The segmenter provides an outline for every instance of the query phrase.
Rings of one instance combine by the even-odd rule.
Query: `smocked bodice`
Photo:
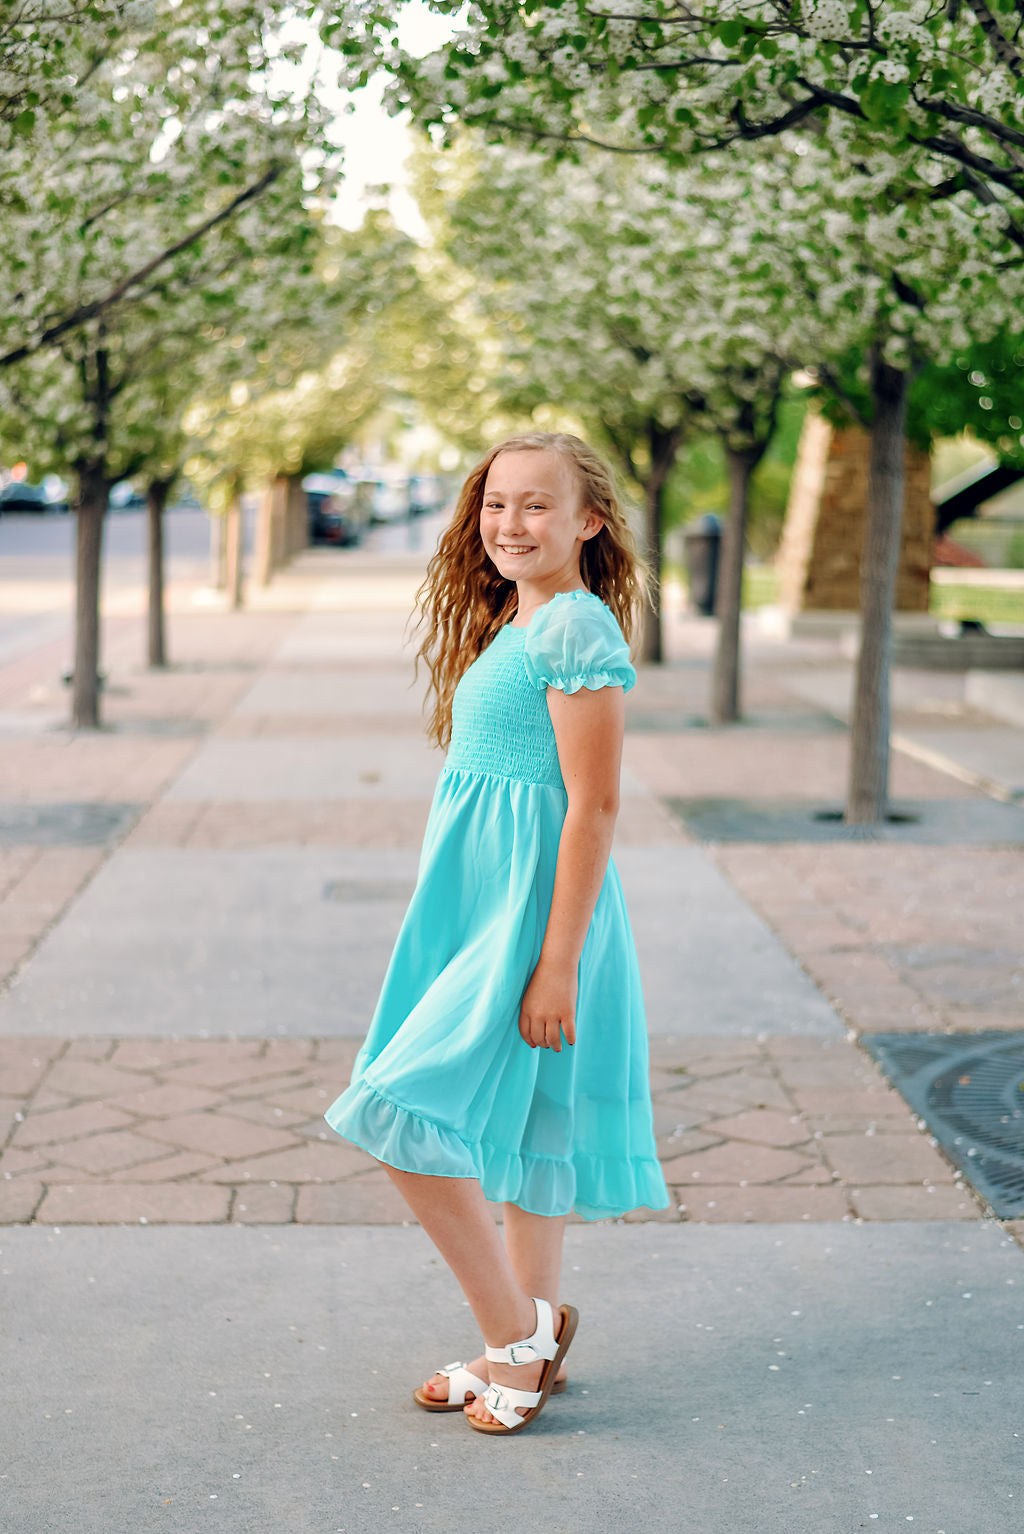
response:
[[[490,774],[519,781],[563,787],[554,733],[548,711],[545,692],[530,682],[524,662],[525,629],[505,626],[461,678],[453,699],[452,734],[446,768]]]

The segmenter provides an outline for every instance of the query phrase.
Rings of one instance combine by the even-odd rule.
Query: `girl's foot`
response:
[[[543,1374],[548,1365],[543,1358],[532,1364],[511,1364],[485,1360],[491,1384],[525,1392],[536,1392],[540,1387]],[[504,1426],[492,1414],[484,1403],[484,1397],[476,1397],[464,1407],[465,1414],[485,1424],[493,1423],[500,1427]],[[553,1318],[556,1341],[560,1340],[566,1321],[566,1314],[553,1311]],[[558,1389],[564,1390],[565,1386],[558,1383],[566,1378],[567,1364],[563,1358],[556,1376],[552,1394]],[[523,1406],[515,1408],[516,1415],[524,1418],[532,1408]],[[571,1312],[574,1318],[572,1324],[575,1329],[575,1312]]]
[[[425,1395],[439,1402],[447,1401],[450,1381],[446,1376],[438,1372],[425,1382],[422,1388]],[[468,1371],[484,1381],[490,1381],[489,1370],[490,1366],[484,1355],[472,1360],[463,1365]],[[476,1397],[467,1393],[467,1403],[471,1403]]]
[[[449,1381],[447,1377],[436,1372],[422,1387],[424,1394],[440,1403],[448,1400]],[[486,1382],[498,1378],[489,1371],[502,1367],[489,1364],[485,1356],[481,1355],[463,1366],[470,1372]],[[556,1385],[564,1388],[567,1377],[567,1361],[563,1363],[556,1377]],[[476,1396],[467,1395],[467,1406],[474,1403]],[[533,1384],[519,1387],[534,1389]]]

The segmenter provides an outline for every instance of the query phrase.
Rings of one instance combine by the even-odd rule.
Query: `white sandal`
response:
[[[467,1395],[482,1396],[488,1390],[488,1382],[477,1376],[460,1362],[454,1362],[435,1371],[449,1380],[448,1396],[443,1401],[428,1395],[422,1386],[413,1391],[413,1400],[423,1409],[432,1412],[463,1411]]]
[[[418,1387],[413,1393],[414,1402],[422,1409],[433,1412],[463,1411],[468,1396],[476,1397],[485,1395],[489,1383],[476,1375],[460,1362],[454,1362],[434,1371],[449,1380],[449,1390],[447,1398],[441,1399],[430,1396],[423,1387]],[[552,1395],[565,1393],[568,1387],[567,1379],[556,1380],[551,1389]]]
[[[539,1415],[553,1389],[556,1376],[577,1328],[579,1315],[573,1306],[559,1306],[561,1327],[556,1341],[552,1308],[545,1299],[534,1298],[538,1326],[530,1338],[501,1347],[485,1347],[485,1355],[489,1362],[516,1365],[534,1364],[542,1360],[546,1362],[537,1390],[530,1393],[491,1382],[483,1397],[483,1403],[496,1421],[489,1423],[469,1415],[470,1426],[476,1431],[503,1436],[521,1431]],[[529,1408],[524,1415],[518,1415],[518,1407]]]

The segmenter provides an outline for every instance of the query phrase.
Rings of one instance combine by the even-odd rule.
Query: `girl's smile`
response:
[[[541,605],[557,592],[580,587],[579,558],[583,542],[601,529],[601,518],[582,505],[582,493],[578,477],[564,456],[547,448],[502,452],[492,462],[485,485],[480,515],[480,530],[486,553],[502,576],[520,585],[520,612]]]

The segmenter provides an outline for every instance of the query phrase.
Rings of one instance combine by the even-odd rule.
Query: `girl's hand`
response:
[[[532,1047],[550,1048],[556,1052],[561,1052],[563,1034],[567,1045],[573,1045],[576,1039],[575,1014],[578,987],[576,969],[546,964],[542,959],[538,964],[524,993],[520,1011],[519,1030],[524,1041]]]

